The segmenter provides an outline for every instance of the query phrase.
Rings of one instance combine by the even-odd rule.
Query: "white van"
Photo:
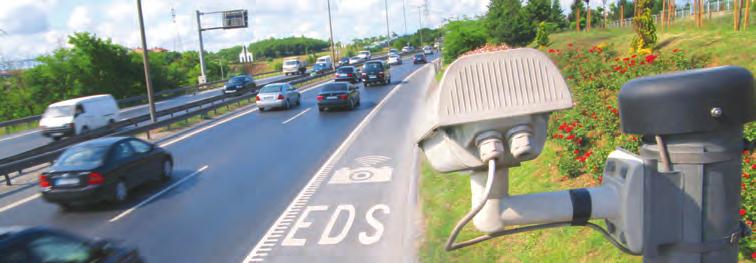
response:
[[[333,62],[330,56],[323,56],[318,58],[317,59],[316,64],[325,64],[329,70],[330,69],[333,68]]]
[[[39,125],[43,135],[57,140],[61,138],[77,135],[112,124],[119,120],[119,109],[115,99],[110,95],[96,95],[63,101],[51,104],[42,115]]]

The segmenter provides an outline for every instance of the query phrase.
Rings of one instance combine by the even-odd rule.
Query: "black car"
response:
[[[0,231],[0,263],[26,263],[49,262],[96,262],[115,263],[142,262],[137,249],[117,246],[112,242],[105,240],[92,240],[62,231],[38,227],[29,228],[25,227],[2,227]]]
[[[360,93],[356,85],[346,82],[333,82],[325,85],[317,96],[317,100],[319,111],[323,111],[334,108],[348,108],[350,111],[360,104]]]
[[[250,91],[255,92],[256,84],[252,76],[248,75],[242,75],[233,77],[226,82],[224,86],[224,91],[223,89],[224,94],[235,94],[240,95],[246,91]]]
[[[423,64],[427,63],[427,59],[425,55],[423,54],[417,54],[414,56],[413,63],[414,64]]]
[[[390,67],[385,61],[374,60],[366,62],[363,66],[362,74],[362,78],[366,86],[375,83],[388,84],[391,82]]]
[[[344,57],[339,60],[338,64],[339,68],[341,66],[345,66],[350,64],[349,61],[349,57]]]
[[[126,200],[130,189],[152,181],[169,181],[173,166],[173,159],[170,153],[155,145],[133,137],[103,137],[78,144],[69,148],[60,155],[49,170],[40,175],[39,181],[42,196],[46,201],[58,204],[65,209],[75,204],[84,204],[105,201],[122,202]]]
[[[361,80],[360,79],[359,73],[356,67],[350,66],[344,66],[338,68],[334,76],[334,81],[348,81],[351,83],[357,83]]]

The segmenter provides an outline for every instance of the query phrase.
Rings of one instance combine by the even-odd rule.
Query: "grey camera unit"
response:
[[[424,120],[420,127],[418,144],[434,168],[443,172],[470,170],[472,209],[454,229],[447,243],[447,250],[456,249],[502,235],[558,226],[588,226],[601,232],[624,252],[643,256],[649,262],[733,262],[737,260],[737,240],[748,233],[738,219],[740,180],[740,153],[742,149],[743,125],[755,118],[753,78],[749,71],[736,67],[723,67],[662,75],[634,80],[624,85],[618,97],[623,132],[643,135],[640,155],[619,149],[608,155],[602,186],[553,192],[513,195],[508,194],[508,169],[539,156],[546,139],[546,129],[549,112],[572,107],[572,101],[567,85],[552,62],[540,51],[525,48],[462,57],[450,65],[439,86],[430,88],[426,95]],[[485,235],[462,243],[453,243],[458,233],[470,220]],[[606,220],[608,230],[592,223],[590,219]]]

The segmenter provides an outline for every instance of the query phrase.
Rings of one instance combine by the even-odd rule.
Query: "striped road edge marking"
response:
[[[266,233],[245,258],[242,262],[262,262],[269,253],[278,243],[282,236],[289,228],[291,222],[297,218],[314,193],[317,191],[322,183],[330,173],[337,160],[341,158],[347,148],[353,143],[357,136],[380,110],[384,105],[403,85],[399,84],[384,97],[352,131],[344,141],[314,175],[306,185],[291,202],[288,206]],[[410,74],[404,80],[411,78],[428,66],[423,66]]]

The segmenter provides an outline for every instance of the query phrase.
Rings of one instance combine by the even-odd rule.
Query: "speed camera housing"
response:
[[[567,85],[556,67],[545,54],[531,48],[521,48],[462,57],[450,65],[444,75],[439,86],[431,87],[426,94],[424,122],[420,129],[419,144],[433,167],[439,171],[446,172],[482,168],[486,163],[480,158],[476,140],[486,139],[479,136],[485,131],[495,131],[498,135],[508,146],[509,150],[499,157],[499,163],[508,166],[516,166],[522,161],[533,159],[540,153],[546,138],[546,130],[549,113],[553,111],[570,108],[572,104],[572,99]]]

